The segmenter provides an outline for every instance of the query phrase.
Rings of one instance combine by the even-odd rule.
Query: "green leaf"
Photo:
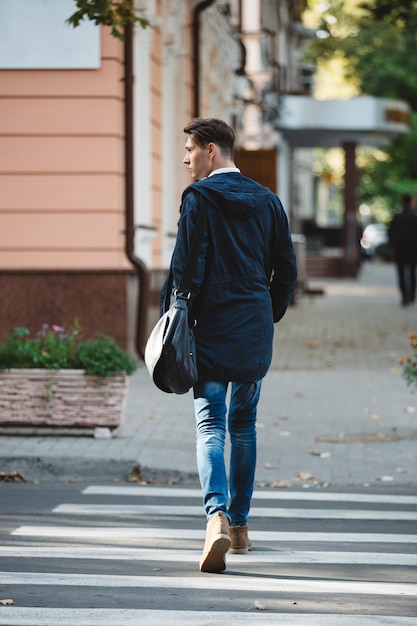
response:
[[[123,29],[126,25],[138,23],[145,29],[149,24],[148,20],[136,12],[131,0],[77,0],[76,3],[78,9],[65,21],[74,27],[78,27],[85,18],[92,21],[97,25],[103,25],[111,27],[111,32],[114,37],[123,40],[124,38]]]

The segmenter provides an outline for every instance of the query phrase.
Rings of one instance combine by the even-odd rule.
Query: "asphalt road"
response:
[[[203,543],[205,526],[199,489],[191,486],[158,487],[154,485],[62,483],[8,483],[0,485],[0,602],[10,600],[13,604],[0,605],[0,626],[132,625],[147,626],[205,626],[229,623],[240,625],[283,624],[332,626],[417,625],[417,491],[412,489],[336,490],[332,489],[258,490],[254,497],[249,532],[255,548],[247,555],[228,555],[226,572],[220,575],[203,574],[198,571],[198,562]]]

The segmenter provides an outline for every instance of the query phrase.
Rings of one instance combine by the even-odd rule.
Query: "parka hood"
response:
[[[184,196],[190,189],[195,189],[220,211],[231,217],[239,219],[248,219],[265,207],[270,197],[270,190],[237,172],[222,173],[216,174],[196,183],[191,184],[184,192]]]

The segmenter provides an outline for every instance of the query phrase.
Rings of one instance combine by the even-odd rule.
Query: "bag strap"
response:
[[[195,271],[207,221],[208,209],[208,203],[204,196],[200,193],[200,203],[196,225],[190,248],[179,285],[176,291],[176,295],[185,296],[189,300],[191,293],[191,284]]]

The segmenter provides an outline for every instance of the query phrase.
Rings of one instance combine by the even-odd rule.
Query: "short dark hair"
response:
[[[235,132],[227,123],[222,120],[214,118],[195,118],[184,128],[184,132],[190,135],[199,147],[205,147],[211,142],[215,144],[220,148],[222,152],[233,158],[233,150],[235,138]]]

